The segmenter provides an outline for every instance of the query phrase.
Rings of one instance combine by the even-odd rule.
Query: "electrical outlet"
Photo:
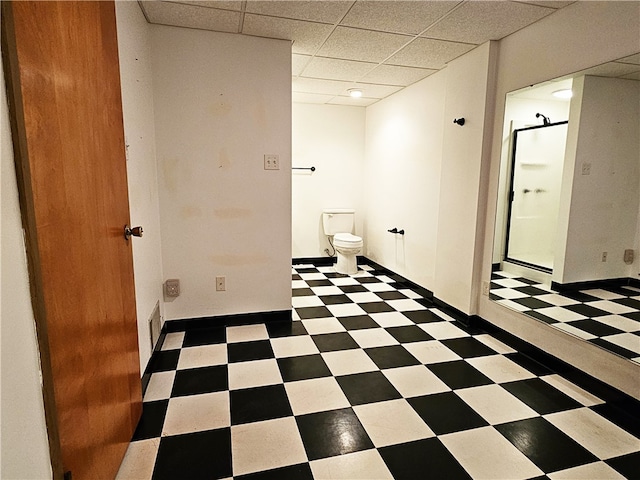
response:
[[[180,294],[180,283],[179,279],[168,279],[165,283],[165,297],[178,297]]]
[[[267,170],[279,170],[279,155],[273,154],[265,154],[264,157],[264,169]]]
[[[602,260],[600,261],[605,262],[607,261],[608,253],[609,252],[602,252]]]
[[[624,251],[624,255],[623,259],[624,263],[629,265],[633,263],[634,261],[634,250],[632,249],[627,249]]]
[[[224,276],[217,276],[216,279],[216,291],[226,291],[226,277]]]
[[[490,286],[489,282],[485,281],[482,284],[482,294],[486,296],[488,296],[490,292]]]
[[[589,162],[583,162],[582,165],[582,175],[590,175],[591,167],[591,163]]]

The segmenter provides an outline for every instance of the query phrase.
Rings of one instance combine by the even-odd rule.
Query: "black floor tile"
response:
[[[329,376],[331,376],[331,372],[324,361],[321,355],[310,355],[294,357],[282,358],[277,359],[278,364],[282,377],[285,382],[289,382]]]
[[[309,461],[374,448],[371,441],[356,415],[351,408],[342,409],[309,414],[295,417]]]
[[[326,305],[333,305],[337,304],[354,303],[351,299],[344,294],[337,295],[319,296],[320,300]]]
[[[558,321],[557,320],[547,316],[537,311],[526,311],[528,312],[523,312],[527,315],[550,324],[558,323]]]
[[[561,295],[580,302],[584,302],[597,301],[601,300],[600,298],[578,291],[566,291],[564,292],[560,292]]]
[[[506,354],[505,356],[533,374],[537,376],[541,376],[548,375],[554,373],[552,370],[538,362],[525,355],[520,352]]]
[[[582,407],[580,403],[568,396],[546,382],[538,378],[533,378],[509,383],[501,384],[502,387],[515,396],[538,413],[541,415]]]
[[[292,280],[302,280],[302,279],[299,274],[292,274]]]
[[[285,321],[281,322],[267,322],[266,327],[270,338],[276,338],[294,336],[306,335],[307,332],[302,322],[298,321]]]
[[[496,355],[496,352],[481,342],[472,337],[466,337],[462,338],[443,340],[440,342],[463,358],[468,358],[493,355]]]
[[[165,351],[159,351],[154,353],[151,359],[147,368],[149,372],[153,373],[158,372],[176,370],[180,354],[180,350],[167,350]]]
[[[547,302],[541,300],[534,297],[527,297],[523,298],[518,298],[511,300],[525,306],[531,309],[538,309],[543,308],[552,307],[553,305]]]
[[[632,351],[618,345],[610,342],[605,339],[607,338],[595,338],[588,341],[597,345],[604,348],[609,351],[629,359],[633,358],[638,357],[638,354]]]
[[[238,476],[233,476],[234,480],[314,480],[310,467],[308,463],[301,464],[283,467],[271,470]]]
[[[377,278],[378,277],[372,276],[367,276],[363,277],[356,277],[356,280],[363,284],[368,283],[379,283],[382,281]]]
[[[633,312],[622,314],[622,316],[640,322],[640,311],[636,312]]]
[[[292,297],[307,296],[312,296],[314,295],[313,291],[309,288],[294,288],[296,289],[292,289]]]
[[[568,324],[599,337],[618,334],[624,332],[618,329],[600,322],[596,320],[590,319],[584,319],[586,320],[581,320],[566,322]]]
[[[409,298],[405,295],[397,291],[388,291],[386,292],[375,292],[377,296],[386,301],[390,300],[405,299]]]
[[[612,302],[627,306],[631,308],[633,308],[637,310],[640,310],[640,297],[636,297],[634,298],[626,298],[616,299],[612,300]]]
[[[171,395],[173,397],[208,393],[219,391],[223,391],[228,389],[228,374],[226,365],[212,366],[176,371],[174,382]]]
[[[426,307],[427,308],[432,308],[436,305],[433,302],[433,300],[429,298],[419,298],[415,299],[416,302]]]
[[[378,313],[391,312],[396,311],[395,309],[385,302],[371,302],[367,303],[360,303],[359,306],[369,314],[374,313]]]
[[[561,431],[542,417],[537,417],[499,425],[494,427],[525,455],[537,466],[546,473],[562,470],[597,461],[598,458]]]
[[[336,379],[351,405],[358,405],[382,401],[403,398],[381,372],[377,371],[336,377]]]
[[[580,314],[592,318],[594,317],[610,315],[610,313],[600,309],[587,304],[576,304],[572,305],[568,305],[561,308],[564,308]]]
[[[160,437],[162,432],[163,425],[169,400],[168,399],[150,402],[144,402],[143,405],[142,415],[132,438],[132,441],[144,440],[145,439]]]
[[[225,343],[226,341],[226,329],[222,326],[217,327],[191,329],[186,331],[184,340],[183,347],[187,347]]]
[[[436,314],[429,310],[418,310],[416,311],[412,311],[402,312],[405,316],[417,324],[444,321],[444,319]]]
[[[406,399],[409,403],[436,435],[441,435],[480,427],[489,425],[486,421],[458,396],[452,392],[445,392],[443,393],[422,396]]]
[[[386,328],[386,331],[390,334],[397,340],[401,343],[407,343],[433,340],[433,338],[420,328],[414,325],[405,326],[393,327]]]
[[[259,340],[255,341],[234,343],[229,343],[227,346],[228,359],[229,363],[252,361],[273,358],[275,357],[271,344],[269,340]]]
[[[364,349],[367,354],[380,369],[387,369],[406,366],[418,365],[422,364],[401,345],[395,345],[393,346],[387,346]]]
[[[358,315],[360,316],[343,317],[339,317],[338,320],[347,330],[355,330],[373,328],[379,328],[379,326],[370,316],[366,315]]]
[[[358,344],[353,339],[347,332],[341,332],[339,333],[333,333],[317,335],[312,335],[312,338],[320,352],[326,352],[359,348]]]
[[[345,293],[356,293],[366,292],[370,291],[363,286],[361,285],[346,285],[344,286],[339,286],[340,289]]]
[[[317,268],[315,267],[303,267],[301,268],[295,268],[295,269],[298,274],[313,273],[317,273],[319,272]]]
[[[173,480],[178,478],[201,479],[218,479],[232,476],[231,453],[231,443],[230,428],[219,429],[161,438],[156,459],[153,476],[153,480]]]
[[[333,285],[330,280],[326,279],[321,279],[323,280],[306,280],[307,285],[310,287],[328,286],[332,286]]]
[[[589,407],[600,415],[618,426],[636,437],[640,439],[640,413],[635,406],[637,404],[626,406],[624,410],[608,403],[601,404]],[[640,476],[640,463],[638,466],[639,478]]]
[[[440,479],[467,479],[471,478],[452,455],[436,437],[413,442],[380,448],[379,452],[395,480]]]
[[[640,479],[640,452],[634,452],[626,455],[606,460],[605,463],[606,463],[629,480],[636,480]]]
[[[256,422],[278,418],[292,416],[292,410],[283,384],[273,385],[230,391],[230,400],[231,424],[236,425],[246,423]]]
[[[318,306],[314,307],[304,307],[295,309],[301,319],[323,318],[332,317],[331,312],[324,306]]]
[[[531,296],[544,295],[549,293],[549,291],[545,290],[529,285],[530,286],[518,287],[514,288],[514,290],[524,293]],[[532,282],[531,280],[527,280],[522,278],[518,278],[519,281],[528,282]]]
[[[428,365],[426,366],[448,386],[453,389],[457,389],[490,384],[493,382],[483,374],[463,360],[455,361]]]

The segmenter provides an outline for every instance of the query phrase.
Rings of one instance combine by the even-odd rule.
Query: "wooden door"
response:
[[[114,478],[142,410],[131,242],[124,239],[123,230],[129,219],[127,181],[114,2],[2,2],[3,59],[5,63],[23,222],[26,232],[33,300],[42,361],[46,413],[55,478],[71,471],[73,480]]]

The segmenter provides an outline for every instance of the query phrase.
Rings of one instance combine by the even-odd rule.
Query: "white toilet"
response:
[[[333,237],[333,247],[335,248],[337,256],[337,262],[335,269],[337,273],[351,275],[357,273],[357,262],[356,255],[361,251],[363,244],[362,238],[351,233],[354,227],[355,211],[348,209],[328,209],[323,211],[323,226],[325,235]]]

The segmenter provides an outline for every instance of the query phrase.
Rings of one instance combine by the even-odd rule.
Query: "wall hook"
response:
[[[465,122],[465,118],[463,117],[456,119],[453,120],[453,123],[458,124],[460,126],[464,126]]]

